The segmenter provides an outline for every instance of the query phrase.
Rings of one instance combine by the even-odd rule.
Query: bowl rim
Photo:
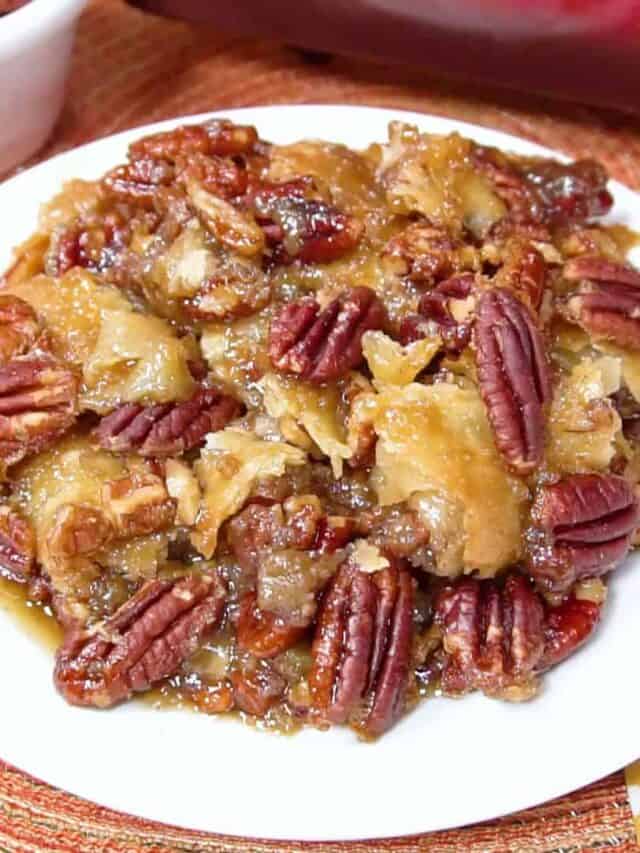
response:
[[[25,46],[46,36],[54,29],[61,26],[67,26],[79,15],[88,0],[30,0],[25,5],[10,13],[0,23],[0,58],[23,50]]]

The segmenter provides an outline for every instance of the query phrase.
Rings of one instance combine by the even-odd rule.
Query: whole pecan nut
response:
[[[519,224],[543,224],[551,227],[583,222],[595,217],[605,215],[612,207],[613,199],[606,187],[608,176],[603,166],[596,161],[587,159],[564,164],[551,160],[534,159],[523,165],[517,164],[501,152],[494,149],[477,146],[474,152],[474,163],[491,182],[496,192],[507,205],[509,219]]]
[[[131,403],[123,405],[102,419],[93,434],[101,447],[116,452],[133,452],[143,456],[174,456],[186,452],[203,443],[207,434],[222,429],[228,422],[241,413],[242,406],[231,397],[211,388],[200,389],[191,399],[181,403],[170,403],[147,406]]]
[[[470,342],[475,305],[475,300],[473,294],[474,276],[470,274],[463,274],[441,282],[421,297],[418,308],[419,313],[405,317],[400,328],[400,339],[404,345],[425,337],[440,336],[447,351],[452,355],[459,354]]]
[[[640,350],[640,273],[631,267],[598,257],[581,256],[570,260],[564,267],[563,275],[566,280],[580,282],[578,290],[568,298],[561,308],[567,319],[580,325],[595,339],[609,340],[623,347]]]
[[[287,264],[296,259],[303,263],[328,263],[341,257],[356,247],[365,229],[360,221],[317,198],[313,183],[309,178],[302,177],[297,179],[280,183],[263,182],[253,182],[243,200],[262,228],[274,261]]]
[[[541,586],[557,591],[568,589],[577,578],[601,575],[615,568],[625,557],[630,547],[632,537],[640,522],[640,506],[631,486],[624,478],[613,475],[589,474],[575,474],[541,488],[536,496],[532,510],[533,527],[528,531],[528,563],[530,574]]]
[[[129,148],[130,159],[135,160],[142,158],[164,159],[173,162],[180,156],[186,156],[194,154],[214,155],[223,157],[243,155],[252,151],[258,141],[257,131],[251,126],[236,125],[228,120],[213,120],[201,125],[181,126],[169,131],[161,132],[147,136],[133,143]]]
[[[457,694],[479,689],[489,695],[505,698],[528,697],[535,684],[534,672],[540,663],[544,651],[543,605],[528,581],[518,574],[511,573],[502,586],[497,582],[467,578],[441,591],[436,606],[436,618],[443,631],[443,646],[446,657],[442,677],[442,688],[446,693]]]
[[[0,294],[0,364],[5,364],[15,357],[23,355],[34,345],[41,331],[41,326],[31,305],[19,298],[8,294]]]
[[[31,525],[22,515],[7,504],[0,504],[0,573],[15,581],[24,582],[31,580],[35,567],[36,543],[35,534]]]
[[[93,629],[76,629],[71,631],[57,653],[54,677],[57,688],[68,702],[77,705],[108,707],[126,699],[136,692],[142,692],[175,673],[183,662],[197,650],[207,636],[220,622],[224,608],[225,594],[219,580],[207,575],[190,575],[174,581],[156,580],[148,582],[109,619]]]
[[[43,355],[19,357],[0,368],[0,456],[5,466],[10,466],[32,453],[38,452],[48,446],[70,428],[76,419],[78,408],[77,402],[78,380],[75,374],[51,358]]]
[[[176,177],[178,181],[186,186],[190,181],[194,180],[198,183],[208,192],[226,199],[236,198],[246,193],[248,184],[248,173],[243,163],[227,158],[197,154],[193,154],[186,157],[179,157],[176,166]]]
[[[561,662],[584,644],[590,637],[600,620],[602,608],[600,604],[590,600],[577,598],[572,595],[557,606],[549,608],[546,615],[544,628],[545,640],[544,652],[538,668],[541,672]]]
[[[402,713],[409,676],[410,655],[413,632],[414,581],[404,567],[392,566],[370,574],[348,560],[341,567],[328,588],[320,609],[312,649],[312,666],[309,678],[313,708],[323,717],[335,723],[345,722],[359,711],[366,710],[360,724],[364,734],[378,736],[391,727]]]
[[[371,289],[364,287],[357,287],[345,291],[322,310],[318,302],[312,297],[306,297],[285,306],[271,325],[269,349],[272,362],[279,370],[291,373],[313,383],[320,383],[337,379],[359,365],[363,359],[362,346],[362,336],[366,331],[381,328],[385,322],[385,311],[381,302]]]
[[[296,644],[304,636],[305,628],[295,625],[289,625],[279,616],[257,606],[257,597],[255,592],[248,592],[241,598],[237,629],[238,648],[249,653],[260,659],[272,658]]]
[[[165,160],[145,156],[134,160],[130,163],[116,167],[104,176],[103,183],[109,192],[120,199],[150,210],[154,210],[154,202],[158,188],[162,186],[169,186],[175,178],[175,171],[173,165]]]
[[[518,475],[528,474],[539,465],[544,450],[545,418],[544,408],[551,396],[550,373],[542,339],[529,311],[508,289],[496,288],[484,292],[479,301],[475,326],[475,343],[479,385],[497,446],[509,467]]]

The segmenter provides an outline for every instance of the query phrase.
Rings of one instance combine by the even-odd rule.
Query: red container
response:
[[[356,55],[397,63],[405,63],[470,79],[640,113],[640,0],[232,0],[228,4],[201,0],[129,0],[134,5],[159,14],[212,24],[216,28],[270,39],[315,50]]]

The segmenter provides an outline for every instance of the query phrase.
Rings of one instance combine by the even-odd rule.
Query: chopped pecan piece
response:
[[[355,523],[353,519],[342,516],[331,516],[323,515],[318,522],[314,539],[311,550],[319,554],[332,554],[344,547],[351,541],[355,534]]]
[[[549,608],[546,614],[544,627],[545,641],[544,653],[537,669],[542,671],[556,665],[565,659],[584,644],[590,637],[600,620],[602,608],[601,604],[585,599],[578,598],[572,595],[560,604],[554,607]]]
[[[103,504],[111,516],[118,538],[130,538],[145,535],[171,527],[175,520],[177,501],[169,496],[164,480],[155,474],[135,472],[123,478],[107,482],[103,487]]]
[[[285,620],[273,613],[258,607],[256,593],[248,592],[243,597],[240,603],[240,609],[237,627],[237,634],[238,644],[241,650],[249,652],[259,659],[272,658],[296,644],[304,636],[305,628],[295,625],[288,625]]]
[[[447,351],[452,355],[459,354],[470,342],[476,300],[473,294],[474,276],[470,274],[465,274],[442,281],[422,296],[418,308],[420,314],[407,316],[403,321],[400,328],[400,340],[405,345],[425,337],[440,336]]]
[[[12,465],[29,455],[40,451],[48,446],[70,428],[77,416],[77,400],[78,380],[74,373],[47,356],[27,356],[15,359],[5,366],[0,367],[0,457],[5,467]]]
[[[208,575],[191,575],[174,581],[156,580],[148,582],[111,617],[102,625],[91,630],[79,629],[71,630],[57,654],[54,677],[57,688],[67,701],[73,704],[106,708],[128,698],[134,693],[145,691],[162,680],[175,674],[181,664],[195,652],[206,637],[220,623],[226,595],[219,581]]]
[[[532,511],[533,528],[528,532],[528,555],[529,571],[536,581],[545,587],[555,591],[567,590],[577,578],[601,575],[615,568],[625,557],[630,547],[632,537],[640,522],[640,506],[631,486],[624,478],[613,475],[589,474],[575,474],[541,488],[536,497]]]
[[[34,572],[36,548],[36,542],[35,535],[30,523],[15,510],[6,504],[0,504],[0,573],[15,581],[24,582],[31,580]]]
[[[362,337],[366,330],[381,329],[385,322],[385,311],[381,302],[372,290],[364,286],[345,291],[322,311],[318,302],[312,297],[306,297],[285,306],[271,325],[269,350],[272,362],[279,370],[292,373],[310,382],[319,383],[335,380],[360,364],[362,360]]]
[[[483,293],[479,301],[475,326],[475,343],[479,385],[497,445],[510,468],[517,474],[524,475],[534,470],[541,461],[544,448],[545,419],[544,408],[551,396],[549,368],[541,336],[528,309],[509,290],[497,288]]]
[[[35,343],[41,331],[41,327],[33,309],[27,302],[15,296],[7,294],[0,294],[0,364],[5,364],[15,357],[25,354]]]
[[[626,439],[633,442],[640,442],[640,403],[633,396],[625,386],[617,392],[611,398],[622,421],[623,432]]]
[[[409,666],[413,629],[414,580],[404,568],[390,566],[374,573],[364,572],[349,561],[342,565],[326,593],[318,617],[312,648],[312,668],[309,677],[313,706],[320,715],[333,722],[344,722],[364,708],[366,712],[361,724],[364,734],[378,736],[391,727],[402,713],[409,674]]]
[[[294,629],[304,629],[311,623],[317,607],[317,595],[334,573],[342,556],[339,552],[352,538],[355,530],[353,520],[342,516],[328,516],[323,513],[318,500],[314,495],[304,495],[297,498],[291,498],[280,504],[252,503],[231,521],[227,529],[229,545],[243,571],[245,581],[257,584],[257,607],[264,616],[249,620],[249,610],[240,621],[248,626],[249,634],[258,630],[258,620],[270,630],[279,626],[294,638]],[[295,634],[296,639],[301,635],[299,630]]]
[[[461,272],[462,267],[457,251],[461,244],[443,228],[438,228],[422,222],[415,222],[390,240],[383,251],[382,260],[386,269],[413,282],[423,285],[433,284],[448,278],[456,273]]]
[[[186,156],[196,154],[215,155],[220,157],[242,155],[251,152],[258,141],[258,135],[254,127],[237,125],[227,120],[212,120],[202,125],[181,126],[169,131],[161,132],[145,137],[133,143],[129,148],[129,156],[134,161],[142,158],[165,159],[172,163],[180,156]]]
[[[535,686],[534,672],[540,664],[544,650],[543,609],[541,601],[527,580],[512,572],[501,587],[498,582],[466,578],[442,591],[436,604],[436,618],[443,631],[443,645],[446,656],[442,679],[442,688],[446,693],[461,694],[478,688],[488,695],[508,699],[529,698]]]
[[[507,259],[495,277],[495,285],[509,289],[529,308],[534,312],[538,311],[541,305],[546,283],[547,271],[545,260],[538,250],[532,244],[517,242],[513,245],[510,244]]]
[[[230,521],[228,528],[228,536],[231,547],[242,568],[247,572],[257,571],[260,561],[261,552],[265,549],[283,550],[288,549],[311,549],[316,539],[318,527],[322,514],[320,507],[310,496],[307,502],[302,495],[294,506],[286,502],[284,506],[279,503],[269,502],[267,506],[260,502],[253,502]]]
[[[68,558],[90,554],[100,550],[112,539],[115,534],[114,526],[104,511],[97,507],[80,504],[63,504],[57,510],[51,526],[51,531],[47,537],[47,550],[50,556],[56,558]]]
[[[632,268],[601,257],[581,256],[570,260],[564,267],[563,275],[566,280],[580,282],[577,292],[569,297],[562,309],[567,319],[580,325],[595,339],[611,340],[621,346],[640,350],[640,272]]]
[[[419,513],[401,506],[378,507],[371,511],[360,513],[357,519],[357,529],[359,534],[367,537],[368,541],[379,548],[383,555],[389,558],[403,558],[410,559],[419,554],[430,541],[430,532],[425,526]]]
[[[52,235],[44,261],[45,273],[53,277],[61,277],[74,267],[81,267],[96,273],[104,272],[112,266],[123,252],[130,238],[131,224],[118,210],[110,212],[99,220],[57,228]]]
[[[213,388],[202,388],[190,399],[182,403],[170,403],[145,406],[130,403],[122,406],[102,419],[94,434],[100,446],[115,452],[134,452],[143,456],[173,456],[184,453],[203,443],[207,434],[222,429],[228,422],[241,413],[242,406],[231,397]]]
[[[265,660],[244,661],[240,669],[233,671],[230,676],[233,687],[233,696],[236,707],[245,712],[255,716],[261,717],[282,698],[286,688],[286,680]]]

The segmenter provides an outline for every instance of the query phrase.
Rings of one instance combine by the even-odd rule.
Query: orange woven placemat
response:
[[[438,82],[420,72],[369,65],[347,59],[302,56],[294,50],[268,43],[234,38],[204,28],[148,17],[114,0],[94,0],[81,19],[66,108],[50,143],[36,160],[118,130],[172,116],[245,105],[308,102],[372,104],[446,115],[507,130],[577,156],[595,154],[605,162],[613,176],[633,187],[640,188],[640,126],[636,120],[610,116],[586,108],[557,106],[545,101],[473,89],[467,85]],[[429,851],[433,853],[549,853],[553,851],[638,850],[623,772],[541,807],[470,828],[384,842],[318,845],[234,839],[181,830],[119,814],[58,791],[0,762],[0,851],[92,851],[204,851],[248,853],[318,849],[325,851]]]

